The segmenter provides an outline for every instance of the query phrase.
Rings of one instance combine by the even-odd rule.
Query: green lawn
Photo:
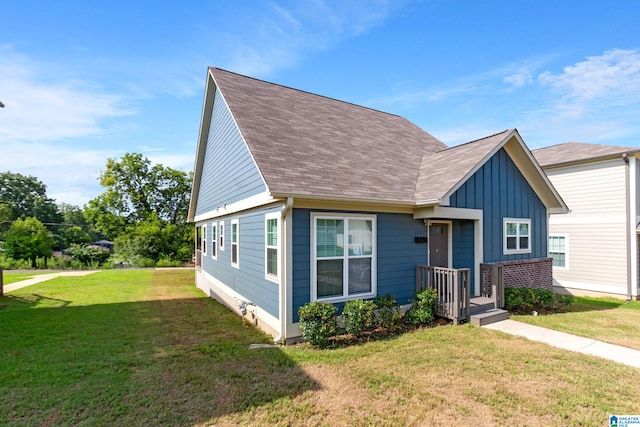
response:
[[[510,315],[512,319],[573,334],[595,339],[640,350],[640,301],[633,301],[627,302],[623,300],[611,298],[597,298],[577,297],[575,303],[570,306],[566,312],[538,316],[524,315]]]
[[[637,398],[640,394],[639,370],[472,326],[445,326],[411,332],[396,338],[322,352],[303,345],[249,350],[249,343],[269,343],[271,338],[252,328],[244,328],[240,319],[195,288],[192,270],[103,271],[84,277],[63,277],[12,292],[0,299],[0,426],[60,426],[145,425],[182,426],[230,425],[325,425],[329,426],[376,425],[484,425],[606,426],[610,414],[638,414]]]

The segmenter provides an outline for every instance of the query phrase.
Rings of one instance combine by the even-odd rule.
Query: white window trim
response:
[[[532,253],[532,235],[533,237],[531,222],[531,218],[503,218],[503,255],[522,254]],[[516,236],[516,241],[518,249],[511,250],[507,249],[507,223],[516,223],[517,225],[516,229],[518,233]],[[529,244],[527,249],[519,249],[520,242],[519,239],[521,237],[519,234],[519,225],[524,223],[528,224],[529,237]]]
[[[278,284],[280,280],[281,260],[281,252],[282,254],[281,245],[281,237],[280,230],[281,224],[280,213],[276,212],[276,213],[265,214],[265,278]],[[277,270],[278,274],[274,275],[268,272],[268,249],[274,247],[268,245],[268,221],[275,219],[277,225],[276,244],[275,248],[277,252]]]
[[[312,212],[311,215],[311,278],[311,301],[318,301],[334,303],[343,302],[353,300],[375,298],[377,295],[377,216],[373,214],[331,213],[333,212]],[[317,271],[316,239],[317,233],[316,226],[316,219],[339,219],[343,220],[354,219],[359,220],[366,219],[372,221],[372,244],[371,267],[371,293],[348,296],[348,269],[345,268],[343,284],[343,295],[338,297],[322,298],[318,298],[317,293]],[[343,259],[349,259],[346,252]],[[345,231],[345,238],[349,235]],[[345,245],[345,248],[349,246]]]
[[[202,255],[206,256],[207,254],[207,225],[206,223],[202,225],[201,243],[202,251]]]
[[[212,235],[211,244],[211,255],[212,259],[217,260],[217,256],[218,236],[218,229],[217,222],[213,222],[211,225],[211,237]]]
[[[564,238],[564,242],[565,248],[564,252],[565,258],[565,266],[555,266],[551,267],[556,270],[569,270],[569,238],[568,234],[556,233],[550,233],[548,238],[555,237],[560,237]],[[552,257],[551,246],[548,241],[548,253],[549,257]],[[557,252],[560,253],[562,252]]]
[[[230,226],[231,233],[230,237],[231,241],[231,266],[239,269],[240,248],[239,241],[240,243],[239,219],[232,219],[231,222],[231,228]],[[235,264],[233,261],[233,248],[234,244],[236,247],[236,256],[237,258]],[[233,241],[233,228],[235,224],[236,230],[236,242]]]
[[[218,248],[219,251],[223,251],[225,250],[224,241],[225,241],[224,236],[224,221],[220,221],[218,231],[218,237],[219,241]]]

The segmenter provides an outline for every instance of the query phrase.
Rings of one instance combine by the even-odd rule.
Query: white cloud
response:
[[[402,1],[378,0],[355,0],[351,1],[333,0],[296,0],[287,4],[272,4],[268,10],[254,11],[253,15],[244,18],[244,26],[251,29],[251,33],[243,33],[236,31],[227,35],[231,48],[231,58],[225,66],[238,73],[257,76],[266,76],[275,70],[292,66],[306,56],[323,51],[337,44],[341,41],[361,34],[384,21],[394,9],[402,6]]]
[[[505,77],[503,81],[517,88],[532,84],[533,82],[533,76],[532,72],[526,69],[523,69],[516,73]]]
[[[36,73],[37,67],[29,63],[27,58],[14,52],[10,46],[0,46],[0,92],[3,102],[6,106],[0,113],[0,139],[4,141],[49,141],[57,139],[99,134],[103,132],[100,121],[108,118],[132,114],[132,111],[122,107],[124,99],[120,96],[97,90],[90,83],[75,80],[47,83],[47,73]]]

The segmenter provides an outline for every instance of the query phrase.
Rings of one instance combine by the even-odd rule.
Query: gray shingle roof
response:
[[[412,202],[423,155],[446,149],[444,144],[403,117],[247,77],[216,68],[210,68],[211,73],[234,117],[245,140],[271,192],[275,194],[284,194],[398,202]]]
[[[632,153],[639,152],[640,148],[615,146],[574,142],[569,142],[549,147],[533,150],[532,153],[538,162],[543,167],[547,167],[562,164],[602,158],[620,156],[624,153]]]
[[[421,167],[414,198],[417,203],[429,201],[438,200],[451,190],[466,180],[471,172],[475,171],[476,166],[482,165],[487,156],[493,152],[497,145],[504,141],[513,130],[506,130],[497,134],[461,145],[456,146],[434,153],[423,154]]]

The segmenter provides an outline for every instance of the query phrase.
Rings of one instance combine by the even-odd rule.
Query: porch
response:
[[[468,322],[480,326],[508,318],[508,314],[504,309],[504,281],[502,271],[502,266],[494,264],[481,264],[481,284],[480,295],[471,297],[471,269],[456,269],[418,265],[416,272],[416,290],[420,291],[429,288],[437,291],[436,315],[452,320],[455,325]]]

